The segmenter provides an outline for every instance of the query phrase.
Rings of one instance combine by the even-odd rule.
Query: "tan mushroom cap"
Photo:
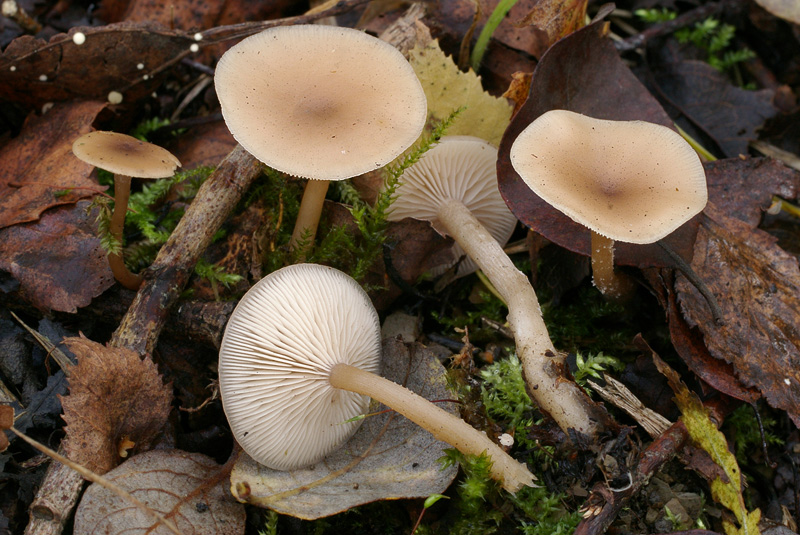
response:
[[[427,102],[421,85],[409,63],[394,47],[363,32],[347,28],[315,25],[278,26],[245,39],[223,55],[216,68],[215,85],[225,121],[234,138],[251,154],[269,166],[291,175],[320,180],[342,180],[379,168],[396,158],[419,137],[427,117]]]
[[[537,118],[516,139],[510,151],[511,163],[524,182],[541,198],[577,222],[600,234],[618,241],[641,244],[654,242],[665,237],[702,210],[708,201],[705,172],[697,154],[681,136],[667,127],[641,121],[621,121],[601,120],[564,110],[551,110]]]
[[[355,432],[360,422],[343,423],[367,411],[369,397],[332,387],[328,379],[332,366],[345,363],[374,373],[378,373],[381,351],[380,325],[377,314],[368,296],[354,280],[337,269],[314,264],[296,264],[275,271],[254,285],[240,301],[227,324],[219,355],[219,379],[224,410],[236,439],[248,454],[261,464],[280,471],[302,468],[320,460],[337,448]]]
[[[398,221],[406,217],[428,220],[443,234],[447,234],[438,221],[438,208],[442,201],[449,198],[460,200],[502,246],[507,242],[514,230],[517,219],[508,208],[498,190],[496,169],[497,149],[482,139],[469,136],[446,136],[402,174],[396,198],[392,204],[388,220]],[[459,266],[457,275],[462,276],[474,272],[478,266],[468,257]],[[454,264],[464,254],[464,250],[456,243],[452,248]]]
[[[164,148],[145,142],[124,134],[102,131],[95,131],[84,135],[75,140],[72,147],[73,154],[82,161],[116,174],[140,178],[149,178],[153,179],[170,177],[181,164],[174,155]]]

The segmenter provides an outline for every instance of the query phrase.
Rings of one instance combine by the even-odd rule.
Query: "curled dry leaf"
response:
[[[63,446],[68,458],[102,475],[120,463],[122,446],[132,441],[135,445],[134,452],[145,451],[165,424],[171,407],[172,390],[170,385],[165,385],[151,358],[141,359],[137,353],[127,349],[107,347],[82,337],[65,339],[64,343],[77,356],[78,364],[71,369],[69,381],[70,394],[61,398],[67,427]]]
[[[155,511],[174,521],[178,529],[184,533],[196,535],[237,535],[244,532],[245,522],[245,508],[231,498],[227,488],[227,478],[215,481],[222,467],[204,455],[176,450],[155,450],[135,456],[105,475],[105,478],[122,487]],[[102,533],[107,535],[124,534],[154,534],[171,533],[163,525],[154,525],[152,517],[132,506],[129,502],[97,484],[92,484],[85,493],[76,511],[74,532],[84,534]]]
[[[552,109],[564,109],[601,119],[616,120],[641,120],[672,127],[672,121],[657,101],[640,82],[620,58],[612,42],[606,36],[606,23],[598,21],[578,30],[557,42],[543,55],[534,72],[527,101],[513,118],[500,144],[498,155],[498,180],[500,192],[511,210],[526,226],[562,247],[588,257],[590,250],[590,232],[534,194],[521,179],[510,163],[510,147],[522,130],[542,114]],[[616,242],[614,263],[641,267],[673,265],[672,261],[657,244],[638,245]],[[673,250],[685,258],[690,258],[698,218],[694,218],[664,239]]]
[[[746,385],[756,387],[771,406],[787,411],[796,425],[800,426],[800,338],[797,327],[800,323],[800,311],[797,306],[797,298],[800,293],[800,271],[797,259],[776,246],[776,238],[720,211],[712,204],[708,205],[698,234],[692,267],[713,293],[722,311],[724,326],[716,324],[705,301],[696,289],[681,276],[677,276],[676,289],[682,311],[689,325],[702,331],[705,344],[712,356],[730,363],[740,381]]]
[[[0,230],[0,269],[9,272],[19,283],[19,291],[24,298],[39,309],[72,312],[89,304],[91,300],[112,286],[115,282],[108,264],[107,255],[95,233],[94,218],[86,214],[87,201],[81,201],[75,206],[60,207],[45,212],[39,221],[13,226]]]
[[[37,107],[45,103],[82,98],[105,102],[112,90],[122,95],[123,103],[134,102],[151,93],[160,83],[160,74],[164,68],[189,53],[189,47],[194,41],[192,34],[160,28],[151,23],[118,23],[99,27],[71,28],[69,34],[57,34],[47,41],[24,35],[12,41],[0,56],[0,99],[25,105]],[[85,40],[72,39],[78,31],[85,36]]]
[[[105,189],[89,176],[95,168],[73,157],[71,151],[73,141],[78,137],[92,130],[91,124],[106,104],[96,101],[58,104],[41,116],[31,114],[27,119],[19,135],[0,148],[0,159],[3,163],[0,173],[0,228],[37,220],[44,211],[55,206],[74,203],[79,199],[95,195],[97,191]]]
[[[259,465],[243,452],[231,473],[231,488],[238,499],[285,514],[305,519],[315,519],[336,514],[355,506],[379,500],[424,497],[445,491],[456,475],[455,466],[442,470],[437,460],[448,445],[433,438],[430,434],[394,412],[386,412],[367,417],[355,435],[336,452],[314,466],[289,472],[275,471]],[[451,395],[446,387],[443,368],[430,351],[417,344],[407,346],[398,340],[388,339],[384,343],[384,376],[431,400],[449,399]],[[371,402],[370,413],[385,410],[384,406]],[[458,412],[453,403],[439,405],[454,413]]]

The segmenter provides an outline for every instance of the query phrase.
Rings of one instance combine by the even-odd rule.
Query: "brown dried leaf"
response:
[[[612,42],[606,36],[605,22],[595,22],[569,35],[556,43],[543,55],[534,72],[528,99],[513,118],[503,137],[498,154],[498,179],[500,191],[512,212],[526,225],[560,246],[588,257],[590,249],[590,232],[535,195],[520,178],[511,165],[509,156],[511,145],[522,130],[543,113],[552,109],[564,109],[603,119],[622,120],[640,120],[670,126],[672,122],[657,101],[638,80],[620,58]],[[647,266],[670,266],[672,262],[658,245],[638,245],[617,243],[615,247],[615,262],[622,265]],[[697,222],[696,217],[665,239],[675,252],[686,258],[690,258]]]
[[[176,450],[156,450],[136,455],[104,476],[134,495],[152,509],[173,520],[183,533],[198,535],[236,535],[244,533],[246,516],[243,505],[237,503],[230,497],[225,479],[218,482],[212,481],[220,472],[221,467],[204,455]],[[109,535],[122,534],[162,534],[171,533],[163,526],[155,527],[152,519],[127,501],[97,484],[91,484],[85,493],[76,511],[74,533],[90,534],[101,533]],[[202,487],[210,482],[209,488]]]
[[[109,267],[106,253],[102,248],[94,230],[94,218],[86,214],[87,201],[81,201],[75,206],[58,208],[45,212],[38,222],[16,225],[0,230],[0,268],[10,273],[20,284],[20,292],[25,300],[40,309],[72,312],[89,304],[91,300],[113,285],[115,281]]]
[[[161,82],[162,68],[189,54],[189,46],[195,42],[191,34],[159,28],[151,23],[120,23],[98,27],[74,27],[66,34],[56,34],[48,42],[29,36],[23,36],[12,41],[0,56],[0,99],[29,106],[38,107],[45,103],[80,98],[105,102],[110,91],[117,91],[123,95],[123,105],[136,101],[152,92]],[[74,44],[73,35],[80,31],[87,37],[82,45]]]
[[[544,35],[535,48],[527,51],[538,58],[553,44],[570,33],[584,26],[586,13],[587,0],[536,0],[528,13],[517,25],[522,26],[532,26]]]
[[[190,132],[177,138],[174,143],[170,145],[169,150],[182,162],[183,169],[191,169],[201,166],[216,166],[237,146],[236,142],[223,121],[221,120],[190,128]]]
[[[443,492],[453,480],[457,471],[454,466],[443,470],[436,460],[443,455],[442,450],[451,446],[434,439],[430,434],[393,411],[368,417],[350,441],[323,461],[307,469],[284,472],[272,470],[255,463],[248,455],[242,454],[231,474],[231,487],[236,498],[303,519],[315,519],[339,513],[355,506],[379,500],[422,497]],[[408,347],[398,340],[388,339],[384,342],[384,376],[407,387],[428,399],[446,399],[452,396],[447,389],[442,366],[431,352],[419,344]],[[370,414],[386,408],[373,401],[369,410]],[[455,414],[458,410],[452,403],[439,405]]]
[[[20,223],[38,220],[43,211],[55,206],[75,203],[79,199],[93,196],[97,190],[104,190],[89,176],[94,167],[79,160],[71,154],[72,142],[80,136],[91,131],[91,124],[106,104],[102,102],[72,102],[56,105],[43,116],[29,115],[19,135],[0,148],[0,161],[4,162],[0,170],[0,228]]]
[[[721,309],[725,324],[717,326],[705,301],[696,288],[679,275],[676,282],[676,289],[682,310],[688,324],[702,331],[705,344],[712,356],[732,364],[739,380],[746,385],[757,387],[771,406],[787,411],[796,425],[800,425],[800,310],[797,305],[800,292],[800,271],[797,259],[779,248],[774,237],[726,214],[709,203],[698,234],[692,266],[714,295]]]
[[[69,458],[102,475],[120,463],[120,445],[127,441],[135,442],[134,452],[145,451],[163,427],[171,408],[172,390],[170,385],[164,385],[161,376],[150,358],[141,359],[137,353],[127,349],[108,347],[84,338],[68,338],[63,341],[77,357],[79,363],[71,369],[69,381],[70,394],[62,397],[63,417],[67,424],[63,447]]]
[[[654,72],[656,82],[665,98],[693,123],[714,140],[727,157],[736,157],[740,154],[748,154],[748,142],[756,137],[756,132],[766,120],[776,115],[779,111],[772,103],[774,91],[770,89],[755,91],[744,90],[731,84],[725,75],[704,61],[683,61],[668,64]]]

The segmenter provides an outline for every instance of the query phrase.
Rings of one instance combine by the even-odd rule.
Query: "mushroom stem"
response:
[[[289,244],[290,250],[297,251],[299,262],[303,262],[313,243],[330,181],[309,179],[305,187],[294,229]]]
[[[594,284],[608,300],[619,303],[624,303],[630,299],[635,289],[633,281],[629,278],[614,271],[614,240],[591,230],[591,259],[593,280]]]
[[[594,438],[601,431],[605,420],[599,410],[577,384],[566,379],[564,372],[564,359],[555,350],[542,317],[538,299],[527,277],[515,267],[500,245],[466,207],[462,202],[451,198],[444,201],[439,207],[437,216],[449,235],[462,247],[483,271],[508,304],[508,320],[515,337],[517,355],[521,362],[529,393],[541,410],[549,414],[565,433],[571,429]]]
[[[525,486],[533,486],[534,477],[524,464],[515,460],[481,432],[454,415],[434,405],[429,401],[404,387],[373,373],[345,364],[336,364],[331,370],[329,381],[333,387],[366,395],[386,405],[428,431],[437,439],[448,443],[463,453],[477,455],[486,452],[492,459],[491,473],[493,478],[499,481],[508,492],[515,493]]]
[[[130,193],[131,176],[116,174],[114,180],[115,202],[110,224],[109,231],[116,241],[122,245],[124,224]],[[108,255],[109,264],[115,279],[119,282],[126,288],[135,291],[139,289],[143,279],[140,275],[134,274],[129,271],[123,260],[122,251],[120,254],[110,253]]]

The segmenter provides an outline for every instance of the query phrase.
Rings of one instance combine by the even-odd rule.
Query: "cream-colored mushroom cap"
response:
[[[317,25],[278,26],[245,39],[223,55],[216,68],[215,84],[225,121],[234,138],[251,154],[269,166],[291,175],[320,180],[342,180],[381,167],[396,158],[419,137],[427,117],[427,102],[420,83],[409,63],[394,47],[363,32],[347,28]]]
[[[353,279],[336,269],[314,264],[296,264],[275,271],[254,285],[239,302],[227,324],[219,355],[219,376],[223,407],[235,438],[249,455],[259,463],[277,470],[288,470],[305,467],[320,460],[339,446],[355,432],[359,424],[344,422],[366,412],[370,398],[330,386],[328,379],[331,367],[342,362],[377,374],[381,352],[380,326],[377,314],[367,295]]]
[[[510,153],[511,163],[522,179],[538,196],[577,222],[600,234],[618,241],[641,244],[654,242],[665,237],[702,210],[707,202],[707,189],[704,169],[696,153],[682,137],[667,127],[641,121],[618,121],[602,120],[563,110],[551,110],[540,116],[524,129],[513,144]]]
[[[444,136],[439,143],[427,152],[401,176],[396,198],[392,204],[388,220],[397,221],[406,217],[428,220],[443,234],[447,234],[439,224],[437,217],[438,207],[443,200],[450,198],[461,201],[501,245],[505,244],[513,232],[517,220],[507,207],[498,190],[496,169],[497,149],[482,139],[469,136]],[[473,272],[478,268],[471,259],[467,258],[459,266],[457,275],[462,276]],[[452,248],[454,264],[464,253],[463,249],[457,243]]]
[[[145,142],[124,134],[104,131],[96,131],[85,134],[74,141],[72,148],[73,154],[82,161],[116,174],[140,178],[149,178],[153,179],[170,177],[181,164],[174,155],[164,148]]]

